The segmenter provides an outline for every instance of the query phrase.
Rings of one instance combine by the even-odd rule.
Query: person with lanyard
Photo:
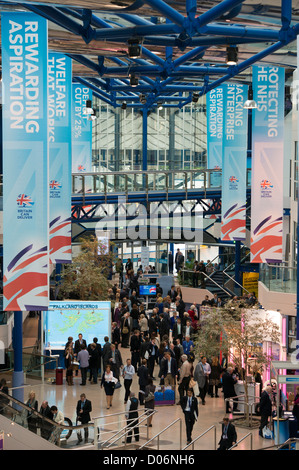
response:
[[[195,421],[197,421],[198,417],[198,403],[196,397],[194,397],[194,393],[192,388],[188,388],[187,395],[183,396],[180,402],[182,410],[184,414],[185,418],[186,430],[187,440],[187,444],[190,444],[192,441],[192,433]]]
[[[91,420],[90,413],[92,410],[92,406],[91,401],[87,399],[85,394],[83,392],[80,396],[80,400],[77,402],[76,413],[77,417],[77,421],[81,424],[86,424]],[[89,428],[85,426],[84,431],[84,442],[86,443],[88,442]],[[83,441],[81,434],[81,428],[77,433],[78,440],[77,444],[78,444]]]
[[[228,417],[224,417],[223,420],[222,427],[222,431],[221,438],[219,442],[219,446],[217,450],[227,450],[231,448],[237,441],[237,435],[235,427],[230,421]]]
[[[133,377],[135,374],[135,369],[133,365],[132,367],[131,360],[132,359],[127,359],[127,363],[125,367],[123,369],[123,373],[125,392],[125,396],[124,403],[126,404],[130,395],[130,390],[132,383]]]
[[[125,415],[127,420],[127,427],[129,430],[127,434],[126,441],[127,443],[131,443],[132,439],[132,435],[134,431],[135,441],[139,443],[139,428],[138,423],[139,425],[138,416],[138,408],[139,404],[138,400],[133,392],[131,392],[126,405],[126,411]]]
[[[199,395],[198,395],[201,399],[202,400],[202,404],[205,405],[205,398],[208,390],[209,380],[209,376],[211,372],[211,368],[209,363],[207,363],[207,359],[203,356],[200,361],[197,365],[195,369],[194,376],[194,380],[196,380],[198,384],[199,391]]]

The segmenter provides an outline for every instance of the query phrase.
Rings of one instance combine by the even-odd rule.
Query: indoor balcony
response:
[[[261,264],[260,269],[258,295],[259,301],[263,308],[270,310],[280,310],[285,315],[296,316],[296,301],[297,279],[297,267],[293,266],[288,266],[281,264],[269,265],[271,264]]]

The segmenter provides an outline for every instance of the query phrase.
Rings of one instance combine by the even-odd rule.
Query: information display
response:
[[[156,286],[154,285],[140,285],[139,288],[139,294],[142,295],[156,295]]]
[[[88,344],[92,343],[94,337],[98,337],[98,343],[103,344],[105,335],[110,338],[111,332],[111,302],[102,302],[68,301],[58,302],[52,301],[49,305],[49,311],[44,316],[45,346],[48,349],[64,349],[66,343],[69,336],[73,336],[74,340],[78,339],[78,334],[81,333]]]

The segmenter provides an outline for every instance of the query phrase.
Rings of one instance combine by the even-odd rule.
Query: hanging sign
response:
[[[242,84],[228,83],[224,101],[224,122],[223,145],[222,193],[221,239],[229,241],[241,240],[245,240],[246,236],[246,184],[247,162],[247,131],[248,111],[244,108],[244,104],[247,98],[248,92],[248,87]]]
[[[253,95],[258,107],[253,111],[252,134],[252,169],[251,202],[251,263],[282,262],[283,224],[283,150],[284,128],[284,88],[285,84],[283,68],[275,67],[253,66]]]
[[[72,91],[72,173],[80,173],[91,172],[92,166],[92,122],[88,118],[88,114],[86,114],[86,100],[92,100],[92,91],[87,87],[78,83],[74,83]]]
[[[50,263],[71,263],[71,190],[72,150],[71,107],[72,85],[72,60],[63,54],[50,52],[48,62],[48,79],[49,97],[48,104],[49,126],[49,187],[50,219],[49,225],[50,251]]]
[[[48,52],[47,21],[34,13],[16,12],[2,12],[1,17],[2,53],[2,76],[5,101],[3,112],[3,242],[4,250],[3,273],[3,284],[4,310],[9,311],[44,310],[48,309],[48,224],[48,164],[47,67]]]

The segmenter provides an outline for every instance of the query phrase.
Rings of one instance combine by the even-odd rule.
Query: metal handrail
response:
[[[229,291],[225,289],[221,286],[213,279],[208,275],[206,273],[202,272],[203,275],[208,278],[219,288],[228,295],[230,296],[232,295]],[[183,272],[187,272],[194,273],[194,271],[192,270],[182,269],[179,271]]]
[[[232,263],[225,268],[224,267],[223,273],[226,274],[226,271],[230,269],[235,263],[235,261],[232,262]],[[242,258],[240,262],[242,263],[250,254],[250,252],[248,253]]]
[[[144,446],[145,447],[151,442],[155,439],[158,438],[158,451],[160,448],[160,435],[166,431],[171,427],[178,422],[180,422],[180,448],[181,450],[182,432],[182,422],[181,418],[179,418],[177,419],[171,423],[165,428],[153,437],[139,448],[138,450],[143,450]]]
[[[214,450],[216,450],[216,427],[217,426],[213,425],[205,431],[199,436],[193,440],[192,441],[192,442],[186,445],[182,450],[185,450],[192,445],[192,450],[194,450],[194,445],[197,441],[211,430],[214,429]]]
[[[250,450],[252,450],[253,438],[252,433],[249,433],[246,435],[238,441],[231,447],[227,450],[232,450],[233,448],[239,446],[237,445],[248,437],[250,436]]]
[[[229,275],[223,271],[224,274],[229,278],[236,284],[249,294],[251,293],[243,286],[239,283],[233,278]]]
[[[101,444],[102,449],[105,445],[106,450],[116,442],[126,436],[128,432],[138,427],[146,420],[147,420],[157,412],[153,409],[149,414],[148,410],[146,410],[137,418],[132,418],[131,422],[132,421],[136,421],[134,420],[138,419],[138,423],[136,425],[132,427],[128,427],[128,425],[125,426],[115,434],[111,437],[105,441],[101,443]],[[123,433],[118,437],[111,442],[108,446],[106,444],[112,439],[116,437],[119,433]],[[141,419],[144,415],[144,418],[140,420]]]

